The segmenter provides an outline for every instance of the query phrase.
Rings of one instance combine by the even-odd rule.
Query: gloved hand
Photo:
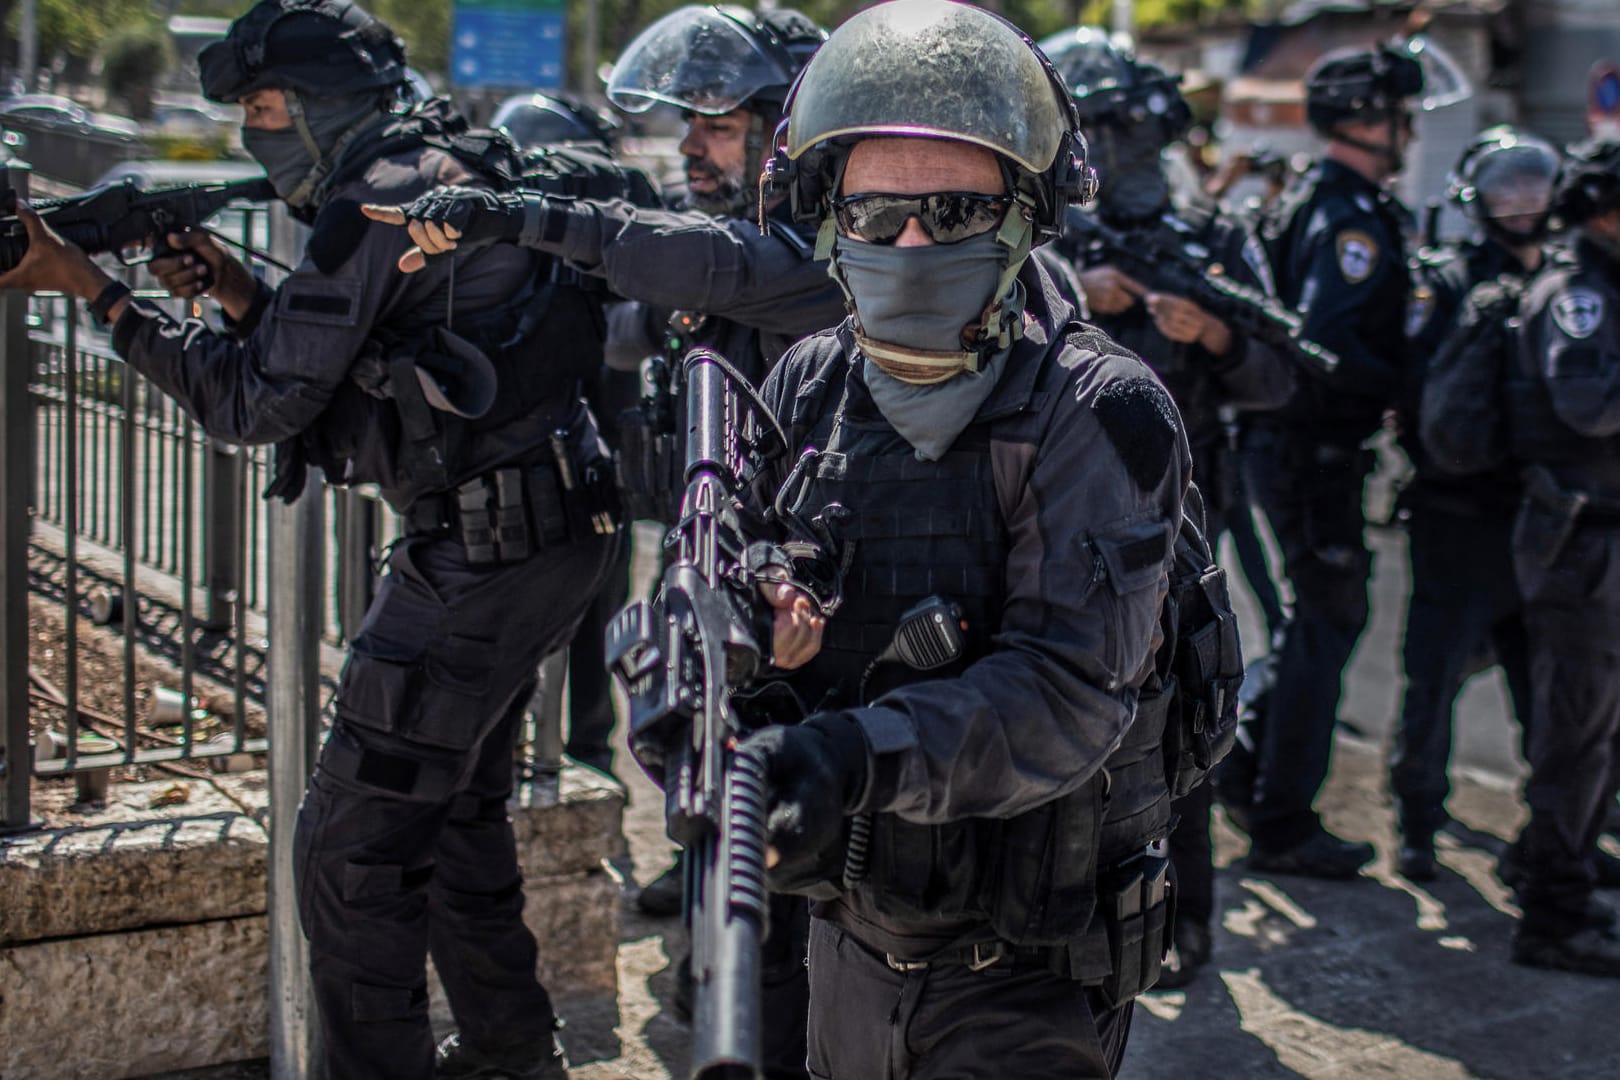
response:
[[[738,753],[755,754],[763,760],[767,782],[767,866],[775,877],[793,879],[820,862],[822,854],[841,839],[844,816],[853,811],[866,786],[870,752],[864,735],[853,720],[842,714],[826,714],[797,725],[766,727],[742,742]]]
[[[424,255],[442,254],[463,245],[477,245],[503,240],[516,240],[521,232],[525,217],[524,196],[517,194],[454,186],[433,189],[404,207],[367,204],[361,208],[367,218],[388,224],[406,226],[412,240]],[[408,252],[400,261],[401,269],[411,272],[422,265],[420,257]]]

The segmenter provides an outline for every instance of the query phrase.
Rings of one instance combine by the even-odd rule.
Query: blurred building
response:
[[[1404,0],[1296,0],[1270,21],[1155,32],[1141,38],[1137,50],[1146,58],[1221,86],[1215,133],[1226,152],[1244,153],[1260,147],[1279,154],[1317,154],[1321,144],[1305,124],[1303,77],[1327,51],[1421,31],[1443,48],[1470,79],[1474,93],[1469,100],[1418,116],[1416,142],[1400,185],[1400,196],[1415,209],[1443,194],[1446,175],[1471,136],[1483,127],[1502,122],[1519,123],[1555,141],[1566,142],[1586,134],[1589,73],[1600,60],[1620,61],[1620,0],[1441,0],[1420,4]],[[1448,210],[1441,223],[1441,233],[1462,231],[1463,221]]]

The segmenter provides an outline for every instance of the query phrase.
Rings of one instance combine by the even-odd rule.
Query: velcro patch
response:
[[[1349,284],[1358,284],[1368,279],[1377,268],[1380,250],[1377,241],[1369,234],[1360,230],[1345,230],[1336,237],[1336,246],[1340,271]]]
[[[1172,549],[1172,539],[1168,525],[1160,520],[1140,523],[1093,538],[1094,549],[1106,568],[1108,579],[1117,594],[1124,595],[1159,582],[1164,575],[1166,562]]]
[[[301,275],[286,282],[276,294],[275,314],[292,321],[345,328],[356,324],[361,291],[361,281],[353,278],[315,280]]]
[[[1109,383],[1094,398],[1093,409],[1131,477],[1140,489],[1152,491],[1163,480],[1176,446],[1179,423],[1178,414],[1167,393],[1157,381],[1147,377],[1138,376]]]

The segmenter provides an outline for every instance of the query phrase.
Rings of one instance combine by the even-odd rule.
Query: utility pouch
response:
[[[675,434],[666,428],[657,409],[643,403],[624,410],[619,417],[619,448],[615,458],[615,478],[628,519],[672,522],[678,517],[679,501],[684,492],[684,446],[678,446]]]
[[[1579,519],[1589,500],[1585,493],[1564,491],[1549,471],[1538,466],[1525,469],[1526,491],[1514,523],[1512,541],[1514,548],[1532,556],[1542,568],[1549,569],[1553,567],[1573,534]]]
[[[1143,853],[1106,872],[1099,883],[1099,910],[1106,922],[1111,970],[1098,989],[1107,1008],[1117,1007],[1141,994],[1157,983],[1170,938],[1167,843],[1163,839],[1148,846]]]

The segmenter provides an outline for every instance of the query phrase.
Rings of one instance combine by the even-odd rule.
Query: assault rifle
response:
[[[771,613],[757,590],[761,581],[781,576],[802,587],[827,615],[838,605],[837,588],[794,556],[794,544],[749,543],[740,493],[750,476],[785,449],[785,438],[744,378],[714,352],[697,348],[684,357],[686,487],[679,518],[664,542],[672,557],[655,598],[623,608],[606,629],[606,663],[630,699],[629,740],[635,757],[664,786],[667,831],[686,848],[684,910],[690,928],[695,996],[691,1076],[720,1080],[759,1076],[762,1058],[761,947],[766,919],[765,847],[766,783],[763,762],[735,749],[745,730],[734,708],[733,695],[753,679],[770,647]],[[770,511],[792,531],[797,509],[779,505]],[[798,553],[814,562],[808,545]]]
[[[127,266],[167,252],[166,235],[199,225],[234,200],[265,202],[276,197],[269,179],[261,178],[227,182],[208,183],[144,191],[131,179],[70,197],[35,201],[29,204],[59,236],[92,255],[111,252]],[[20,262],[28,247],[27,231],[11,205],[0,219],[0,272],[10,271]],[[238,248],[242,246],[226,237],[220,237]]]
[[[1300,336],[1302,318],[1265,291],[1233,280],[1205,246],[1163,224],[1127,231],[1112,229],[1090,214],[1069,216],[1065,238],[1085,254],[1087,264],[1113,264],[1156,290],[1187,298],[1227,324],[1236,333],[1273,348],[1319,374],[1333,374],[1340,361],[1335,353]]]

